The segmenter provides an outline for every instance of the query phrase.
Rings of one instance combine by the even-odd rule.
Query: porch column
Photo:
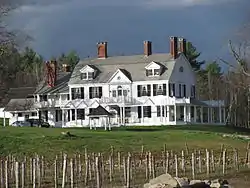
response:
[[[160,105],[160,122],[163,122],[163,111],[162,110],[163,106]]]
[[[6,125],[6,115],[4,110],[4,117],[3,122],[5,128]]]
[[[167,120],[167,107],[168,106],[164,105],[164,114],[165,116],[164,119],[165,124]]]
[[[144,122],[144,115],[143,110],[144,112],[143,107],[145,106],[141,106],[141,122]]]
[[[75,109],[75,123],[77,127],[77,109]]]
[[[221,109],[222,111],[221,106],[219,106],[219,121],[221,125],[222,121],[222,115],[221,111]]]
[[[105,132],[107,129],[108,117],[106,117],[106,120],[104,126]]]
[[[194,107],[194,123],[198,122],[197,121],[197,110],[195,105]]]
[[[188,109],[188,122],[191,122],[191,106],[189,105],[187,109]]]
[[[125,105],[123,108],[123,125],[125,125]]]
[[[65,118],[64,109],[62,109],[62,127],[64,127]]]
[[[213,114],[214,116],[213,111],[213,107],[210,108],[211,112],[211,123],[214,123],[214,121]]]
[[[207,107],[208,119],[208,123],[210,123],[210,107]]]
[[[223,108],[223,113],[224,111],[223,116],[223,123],[226,123],[226,110],[224,106]]]
[[[169,122],[170,114],[169,105],[166,106],[167,110],[167,122]]]
[[[186,108],[187,110],[186,106],[185,104],[183,110],[184,108],[184,116],[183,121],[186,122],[187,122],[187,117]]]
[[[92,130],[92,122],[90,116],[89,118],[89,122],[90,130]]]
[[[111,129],[110,117],[108,117],[108,120],[109,132]]]
[[[174,119],[176,124],[177,116],[177,111],[176,107],[177,109],[176,105],[175,103],[174,108]]]
[[[201,122],[202,124],[203,122],[203,106],[201,106],[200,109]]]
[[[122,125],[122,107],[118,107],[120,108],[120,119],[119,124]]]

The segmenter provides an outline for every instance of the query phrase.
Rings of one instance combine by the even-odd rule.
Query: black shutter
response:
[[[55,118],[57,123],[58,121],[58,110],[56,110],[56,117]]]
[[[166,88],[166,84],[163,84],[163,95],[166,96],[167,94]]]
[[[186,85],[183,85],[183,94],[186,99]]]
[[[193,86],[194,94],[194,98],[196,98],[196,90],[195,86]]]
[[[146,76],[148,76],[148,70],[146,70]]]
[[[153,96],[157,96],[156,95],[157,88],[156,90],[157,87],[157,84],[153,84]]]
[[[175,84],[173,82],[172,86],[173,92],[173,96],[175,96]]]
[[[75,98],[75,88],[71,88],[71,92],[72,100],[76,99]]]
[[[148,110],[147,108],[148,112],[148,116],[150,119],[152,114],[151,110],[151,106],[147,106]]]
[[[171,95],[172,91],[171,93],[172,89],[171,85],[172,85],[170,82],[168,85],[169,96],[172,97],[172,93]]]
[[[70,100],[70,96],[71,95],[67,94],[67,100]]]
[[[68,121],[70,121],[70,110],[66,111],[68,112],[68,116],[67,117]]]
[[[84,87],[79,88],[82,90],[80,90],[81,94],[81,99],[84,99]]]
[[[182,87],[182,86],[183,85],[179,84],[179,97],[182,97],[182,91],[181,93]]]
[[[99,87],[99,98],[103,97],[102,96],[102,87]]]
[[[151,96],[151,85],[147,85],[147,96]]]
[[[139,85],[137,85],[137,96],[140,97],[141,97],[141,86]]]
[[[138,110],[137,108],[138,112],[138,118],[142,118],[141,110],[141,106],[138,106]]]
[[[93,92],[92,94],[93,88],[91,87],[89,87],[89,98],[92,99],[93,97]]]

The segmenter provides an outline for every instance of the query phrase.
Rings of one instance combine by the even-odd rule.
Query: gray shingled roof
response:
[[[172,58],[170,54],[163,53],[161,54],[153,54],[149,56],[141,55],[123,56],[119,56],[109,57],[105,59],[100,59],[96,58],[92,59],[87,59],[79,62],[75,67],[68,84],[73,84],[96,83],[106,83],[117,70],[120,69],[128,74],[129,74],[131,80],[134,81],[158,80],[165,80],[169,79],[174,67],[175,62]],[[166,68],[165,69],[161,76],[155,77],[147,77],[145,73],[145,67],[152,61],[156,62]],[[99,72],[97,76],[94,80],[81,80],[81,74],[80,70],[87,65],[94,66]]]
[[[59,72],[57,75],[57,79],[56,83],[54,87],[49,87],[45,79],[39,84],[35,92],[35,94],[45,94],[62,93],[68,93],[69,91],[68,82],[70,78],[71,74],[72,73],[66,72]]]
[[[16,111],[33,111],[35,110],[34,105],[34,99],[11,99],[8,103],[4,109],[4,111],[13,111],[11,112]]]

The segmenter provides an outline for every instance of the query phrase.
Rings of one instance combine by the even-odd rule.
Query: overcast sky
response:
[[[248,15],[249,0],[42,0],[28,0],[32,3],[23,6],[16,10],[11,16],[11,26],[21,29],[33,37],[33,40],[30,45],[42,55],[46,58],[59,55],[63,52],[67,52],[72,49],[77,51],[81,57],[92,56],[96,56],[96,43],[99,41],[108,41],[108,55],[131,54],[135,54],[142,53],[143,49],[142,45],[144,40],[151,40],[153,43],[153,52],[169,52],[169,36],[173,35],[178,36],[182,36],[193,43],[202,54],[202,58],[212,60],[218,57],[223,57],[227,55],[227,43],[228,39],[233,38],[238,29],[247,21]]]

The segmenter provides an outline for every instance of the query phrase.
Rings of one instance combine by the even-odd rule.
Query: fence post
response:
[[[126,178],[127,175],[126,173],[127,169],[126,171],[127,167],[126,168],[127,164],[126,166],[126,160],[124,156],[123,157],[123,167],[124,179],[125,185],[127,181],[127,176]]]
[[[182,151],[182,158],[181,162],[182,170],[185,176],[185,155],[183,149]]]
[[[58,177],[57,172],[57,155],[54,162],[54,184],[55,188],[57,188],[57,182],[58,184],[57,177]]]
[[[16,182],[15,180],[16,184],[16,188],[19,188],[19,162],[15,162],[15,178]]]
[[[130,174],[131,170],[130,172],[131,164],[131,155],[132,154],[128,153],[127,164],[127,176],[126,180],[127,180],[126,184],[126,188],[130,188]]]
[[[206,165],[207,173],[207,177],[211,176],[210,175],[210,159],[209,152],[206,148]]]
[[[33,168],[33,179],[32,177],[33,183],[33,188],[36,188],[36,160],[34,157],[33,162],[33,166],[32,164]]]
[[[67,156],[68,155],[64,154],[63,161],[63,171],[62,184],[62,188],[65,188],[65,181],[66,183],[65,179],[66,181],[66,177],[67,163]]]
[[[175,156],[175,176],[178,177],[178,157],[176,153]]]
[[[199,149],[198,154],[198,163],[199,173],[202,173],[202,161],[201,156],[201,152]]]
[[[8,170],[9,166],[8,163],[8,159],[6,159],[5,164],[5,188],[9,188],[8,175]]]
[[[70,164],[71,176],[71,188],[75,187],[74,186],[74,165],[72,157],[70,160]]]
[[[225,175],[226,161],[226,148],[223,152],[223,157],[222,164],[223,162],[222,169],[223,175]]]
[[[194,153],[192,153],[191,160],[192,176],[192,178],[195,179],[195,157]]]
[[[96,156],[95,160],[96,174],[96,186],[97,188],[101,188],[100,173],[100,167],[99,156]]]
[[[21,185],[22,183],[21,187],[24,188],[25,186],[25,162],[22,162],[21,167]]]

